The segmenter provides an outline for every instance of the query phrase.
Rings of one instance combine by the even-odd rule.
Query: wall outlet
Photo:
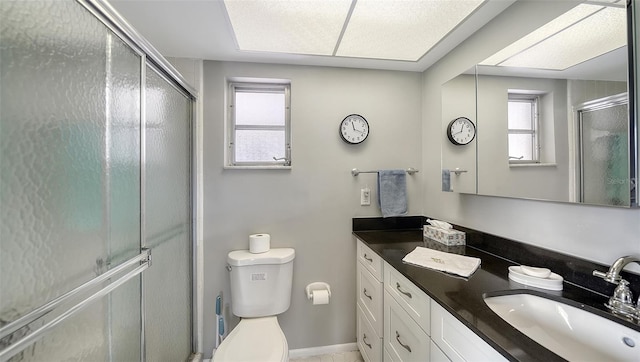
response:
[[[361,197],[360,202],[361,206],[366,206],[370,205],[371,202],[370,197],[370,189],[368,188],[362,188],[361,191],[360,195]]]

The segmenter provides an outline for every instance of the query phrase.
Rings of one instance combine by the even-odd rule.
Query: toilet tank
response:
[[[293,261],[295,257],[295,250],[291,248],[273,248],[266,252],[257,254],[251,253],[247,250],[239,250],[233,251],[228,254],[227,262],[229,266],[230,276],[232,313],[239,317],[260,317],[276,315],[282,313],[288,309],[290,305],[293,269]]]

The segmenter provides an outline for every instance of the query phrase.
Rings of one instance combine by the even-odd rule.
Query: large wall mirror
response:
[[[475,151],[476,160],[476,185],[465,185],[461,176],[457,191],[497,196],[624,207],[637,206],[635,185],[636,175],[636,122],[633,113],[633,88],[630,84],[628,32],[631,10],[625,0],[576,2],[559,9],[557,15],[543,20],[538,28],[474,66],[475,74],[462,74],[443,86],[443,118],[453,115],[445,115],[445,99],[452,88],[468,89],[475,85],[475,100],[464,92],[460,93],[476,106],[477,137],[474,147],[463,151],[447,144],[442,150],[450,158]]]

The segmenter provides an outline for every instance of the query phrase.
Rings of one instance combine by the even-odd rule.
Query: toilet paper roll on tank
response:
[[[256,254],[268,252],[270,249],[270,234],[260,233],[258,234],[253,234],[249,236],[249,252]]]

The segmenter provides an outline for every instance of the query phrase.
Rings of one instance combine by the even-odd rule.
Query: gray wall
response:
[[[444,142],[448,142],[439,120],[441,116],[441,85],[463,72],[535,27],[535,21],[544,21],[545,16],[550,16],[555,7],[566,6],[563,2],[516,3],[497,18],[495,22],[475,34],[423,74],[423,142],[424,196],[424,214],[500,236],[608,264],[620,256],[630,254],[640,255],[640,209],[622,209],[513,199],[440,192],[440,159],[429,155],[438,154]]]
[[[371,206],[359,206],[359,190],[367,184],[375,196],[376,174],[351,175],[350,170],[355,167],[362,170],[419,167],[421,160],[421,79],[419,73],[205,61],[204,66],[204,211],[204,304],[205,356],[209,356],[214,343],[214,299],[221,290],[229,303],[229,283],[225,257],[230,250],[248,248],[248,235],[259,232],[271,234],[271,247],[292,247],[296,249],[292,302],[290,309],[278,318],[291,349],[313,347],[355,342],[355,243],[351,234],[351,218],[358,216],[381,216],[374,197]],[[265,77],[291,80],[292,156],[292,170],[223,170],[223,142],[225,77]],[[371,129],[370,137],[361,145],[347,145],[338,137],[339,122],[350,113],[362,114],[368,121]],[[325,281],[331,285],[332,297],[329,305],[313,306],[304,293],[304,286],[313,281]],[[422,215],[422,172],[406,177],[409,196],[409,214]]]

